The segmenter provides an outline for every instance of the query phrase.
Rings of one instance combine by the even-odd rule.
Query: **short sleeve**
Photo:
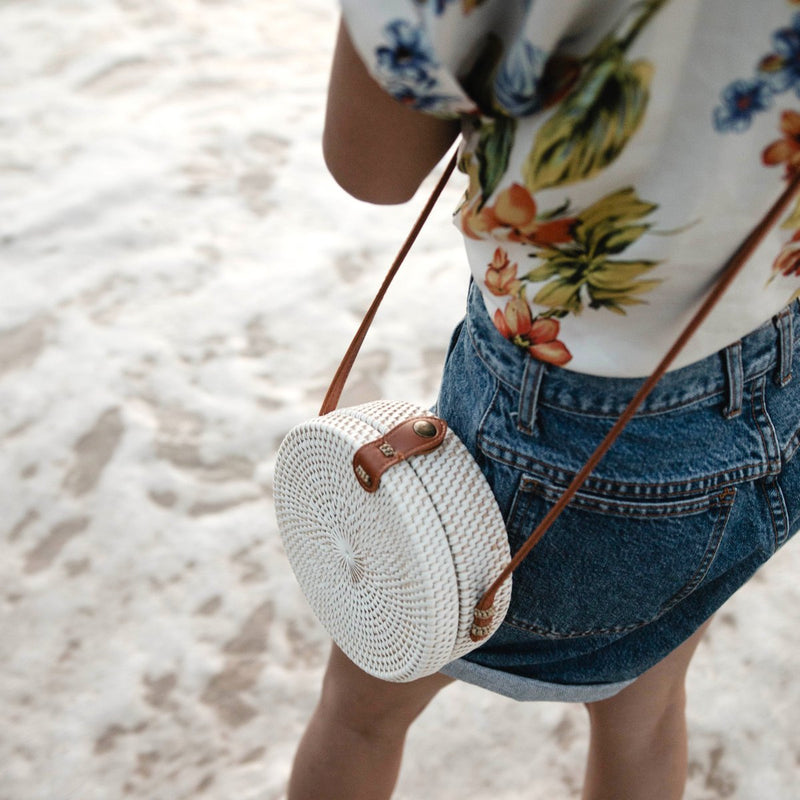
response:
[[[343,18],[354,45],[367,69],[380,86],[399,102],[411,108],[445,118],[454,118],[477,111],[476,105],[467,95],[437,46],[436,33],[446,33],[443,14],[437,16],[435,6],[444,7],[447,2],[429,3],[407,0],[391,0],[379,3],[365,3],[361,0],[341,0]]]
[[[558,49],[565,42],[576,43],[587,0],[574,0],[568,3],[539,0],[386,0],[379,3],[365,3],[361,0],[341,0],[343,16],[351,38],[368,71],[382,87],[398,101],[414,109],[447,118],[467,115],[518,117],[530,116],[545,108],[559,88],[566,64]]]

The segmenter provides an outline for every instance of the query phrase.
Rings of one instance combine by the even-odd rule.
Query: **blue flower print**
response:
[[[415,27],[406,21],[397,19],[385,26],[384,33],[390,44],[377,47],[376,54],[378,70],[383,76],[385,89],[397,100],[412,109],[453,116],[452,104],[458,102],[459,98],[446,95],[437,90],[439,83],[436,73],[441,67],[432,57],[423,28]]]
[[[378,47],[376,52],[378,65],[382,72],[393,78],[418,84],[431,85],[434,81],[427,72],[437,66],[433,61],[422,29],[413,27],[410,23],[404,20],[395,20],[386,26],[384,33],[390,45]]]
[[[774,52],[763,58],[759,65],[759,74],[767,81],[774,92],[780,92],[792,89],[800,97],[800,14],[796,14],[790,27],[780,29],[773,36]]]
[[[772,92],[767,82],[757,79],[755,80],[738,80],[729,85],[722,93],[722,105],[715,109],[713,115],[713,122],[716,129],[721,132],[731,131],[739,133],[748,129],[754,114],[766,110],[771,106]]]
[[[520,117],[537,111],[542,106],[542,98],[539,92],[539,86],[547,58],[545,51],[535,46],[528,40],[518,40],[502,63],[495,80],[495,95],[498,102],[508,114],[514,117]]]

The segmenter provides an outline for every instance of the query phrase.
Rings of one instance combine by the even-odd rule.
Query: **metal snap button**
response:
[[[428,420],[417,420],[413,425],[413,431],[419,436],[423,438],[433,438],[437,432],[436,426]]]

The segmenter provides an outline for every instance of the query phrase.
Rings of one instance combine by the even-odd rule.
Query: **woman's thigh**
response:
[[[357,666],[333,643],[322,688],[321,707],[341,724],[363,731],[376,730],[403,730],[412,722],[438,692],[454,680],[443,675],[436,674],[406,683],[392,683],[373,677]]]

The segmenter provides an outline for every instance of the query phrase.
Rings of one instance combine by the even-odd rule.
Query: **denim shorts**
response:
[[[589,702],[613,695],[681,644],[781,547],[800,525],[800,459],[794,457],[800,443],[800,378],[792,380],[793,351],[800,345],[797,302],[753,332],[712,356],[666,374],[570,504],[515,573],[510,611],[498,631],[482,647],[445,667],[444,673],[514,698]],[[466,317],[453,334],[436,409],[470,450],[491,485],[505,520],[512,552],[518,548],[581,467],[640,386],[642,379],[597,377],[543,364],[502,337],[492,324],[477,288],[471,287]]]

